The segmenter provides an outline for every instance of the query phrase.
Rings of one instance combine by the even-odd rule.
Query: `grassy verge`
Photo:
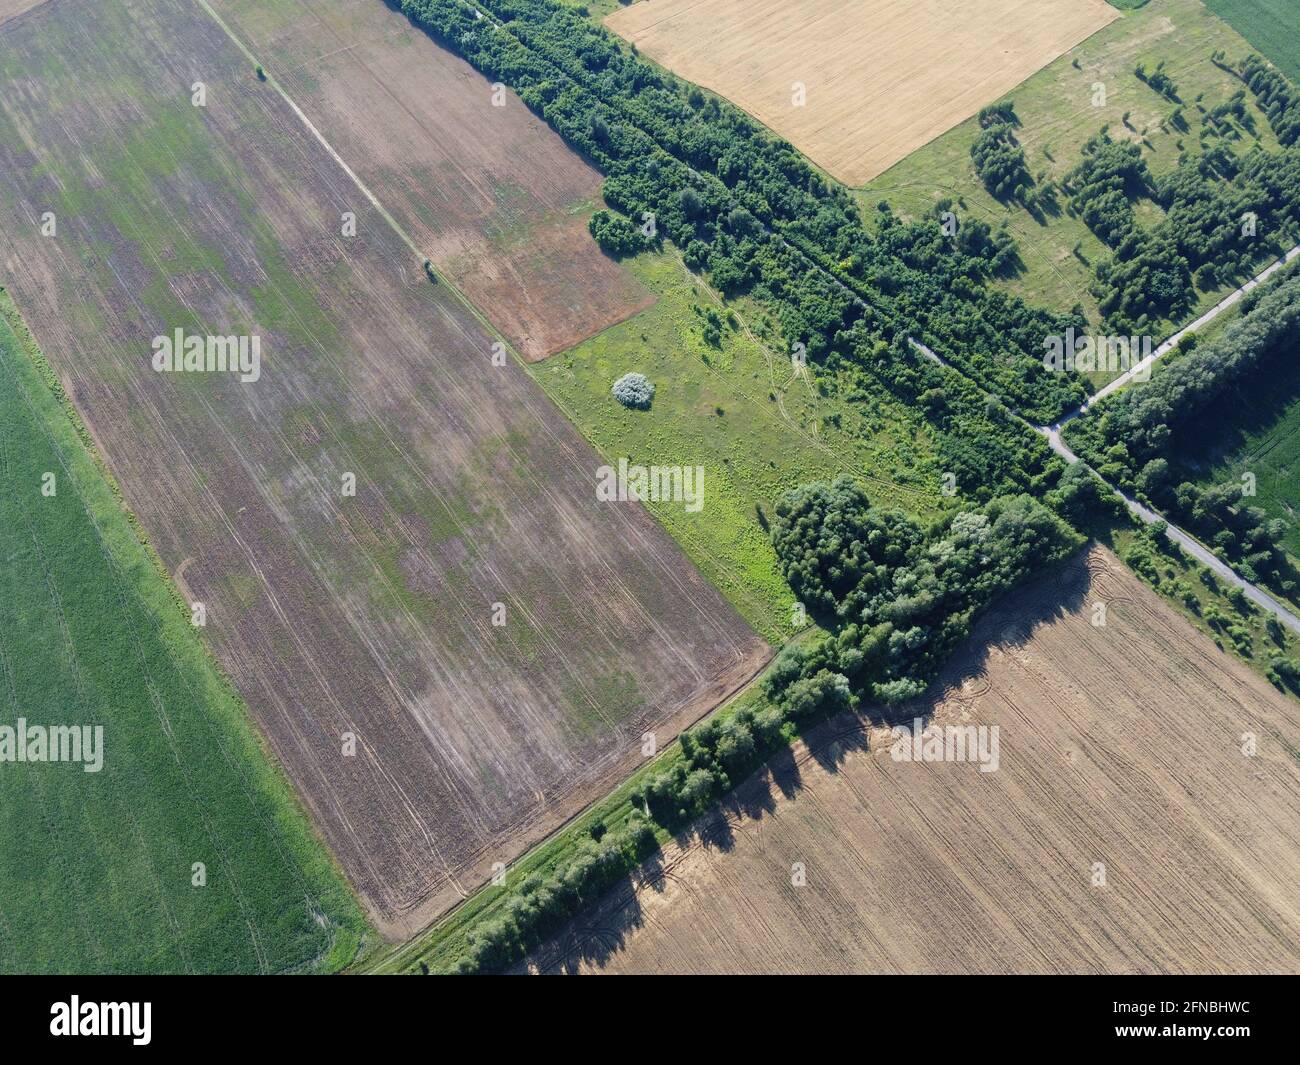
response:
[[[182,972],[335,971],[352,962],[369,933],[361,911],[261,743],[241,702],[195,635],[188,612],[91,448],[89,436],[6,294],[0,289],[0,625],[0,722],[103,726],[103,767],[94,774],[68,763],[3,763],[0,773],[0,889],[5,919],[0,926],[0,969],[12,972]]]

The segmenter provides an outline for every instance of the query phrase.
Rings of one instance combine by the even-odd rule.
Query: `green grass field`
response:
[[[790,637],[793,597],[782,575],[758,509],[770,518],[776,499],[802,483],[848,473],[860,479],[871,497],[922,515],[939,510],[941,482],[924,419],[888,397],[874,382],[810,365],[797,377],[790,357],[775,348],[776,330],[764,324],[764,313],[745,300],[725,303],[686,268],[672,248],[626,261],[630,270],[659,297],[655,306],[576,347],[531,367],[536,379],[606,459],[665,465],[702,465],[705,469],[705,502],[699,513],[687,513],[680,505],[647,504],[694,561],[755,629],[776,644]],[[643,372],[657,387],[650,411],[624,410],[609,393],[614,381],[628,371]],[[717,347],[704,340],[705,312],[711,308],[725,324]]]
[[[1293,0],[1206,0],[1207,7],[1230,24],[1258,50],[1292,80],[1300,83],[1300,5]]]
[[[283,779],[263,750],[242,706],[195,636],[185,611],[86,445],[85,432],[50,386],[54,381],[6,293],[0,294],[0,724],[103,725],[103,767],[94,774],[74,764],[0,762],[0,972],[232,972],[337,970],[354,959],[367,931],[363,916]],[[203,863],[207,885],[195,886],[195,863]],[[52,496],[41,492],[46,473],[54,474]]]
[[[1207,108],[1227,100],[1241,85],[1235,77],[1211,63],[1211,54],[1222,49],[1233,62],[1250,52],[1250,44],[1197,0],[1155,0],[1121,17],[1008,93],[1022,124],[1017,131],[1031,172],[1057,181],[1079,162],[1084,144],[1107,125],[1113,137],[1143,142],[1149,168],[1156,177],[1176,168],[1181,142],[1188,153],[1198,153],[1196,99],[1203,95]],[[984,219],[995,226],[1007,221],[1018,242],[1025,270],[1002,284],[1031,303],[1064,311],[1079,303],[1095,322],[1098,306],[1088,290],[1097,264],[1109,257],[1110,252],[1062,202],[1060,213],[1034,217],[1020,205],[1006,205],[991,197],[975,173],[969,153],[979,125],[974,117],[898,163],[857,193],[868,217],[882,199],[906,218],[920,217],[945,197],[958,203],[956,211]],[[1162,61],[1176,85],[1192,130],[1182,134],[1167,122],[1177,105],[1157,93],[1133,74],[1139,62],[1151,70]],[[1256,143],[1271,151],[1278,146],[1266,120],[1253,104],[1259,141],[1246,136],[1235,146],[1243,153]],[[1162,211],[1152,202],[1138,203],[1138,220],[1148,226],[1158,222]],[[1222,298],[1225,291],[1203,292],[1193,318]]]

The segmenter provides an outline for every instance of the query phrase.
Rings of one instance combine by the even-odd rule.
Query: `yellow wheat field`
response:
[[[784,137],[836,177],[850,185],[860,185],[996,99],[1120,15],[1105,0],[642,0],[611,15],[605,23],[646,55],[685,78],[724,95]],[[795,102],[801,84],[805,102]]]

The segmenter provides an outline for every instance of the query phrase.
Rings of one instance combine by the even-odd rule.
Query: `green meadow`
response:
[[[658,297],[655,306],[577,346],[531,367],[535,378],[612,466],[621,458],[640,465],[703,466],[704,504],[692,514],[680,502],[647,504],[705,574],[764,638],[779,644],[793,635],[793,596],[781,573],[765,525],[779,496],[805,482],[849,474],[859,479],[872,498],[921,515],[939,511],[941,482],[924,417],[898,403],[866,375],[849,368],[831,370],[809,363],[800,373],[762,310],[746,300],[725,301],[684,266],[675,248],[626,260],[627,267]],[[630,371],[644,373],[657,388],[649,411],[624,409],[610,394],[613,381]]]
[[[1210,61],[1213,53],[1222,50],[1231,63],[1249,53],[1252,45],[1197,0],[1153,0],[1128,12],[1008,93],[1020,122],[1015,134],[1025,150],[1027,167],[1035,177],[1057,182],[1079,163],[1085,143],[1106,126],[1113,138],[1139,142],[1151,173],[1157,178],[1176,168],[1180,154],[1199,155],[1197,103],[1212,109],[1242,87],[1239,80]],[[856,193],[868,218],[882,200],[905,218],[922,217],[944,198],[954,201],[956,213],[982,219],[995,227],[1007,223],[1019,246],[1024,270],[1000,283],[1032,304],[1063,311],[1079,304],[1094,322],[1098,319],[1097,302],[1089,291],[1096,266],[1112,254],[1062,200],[1058,211],[1032,214],[1021,205],[995,200],[976,175],[969,152],[980,127],[974,116],[892,167]],[[1169,120],[1178,106],[1138,79],[1134,72],[1139,64],[1152,71],[1160,62],[1175,84],[1191,129],[1181,132]],[[1267,120],[1251,100],[1256,130],[1233,145],[1242,154],[1257,144],[1272,151],[1278,146]],[[1164,212],[1153,201],[1143,200],[1136,205],[1139,222],[1148,227],[1158,223]],[[1221,299],[1226,289],[1198,293],[1197,315]]]

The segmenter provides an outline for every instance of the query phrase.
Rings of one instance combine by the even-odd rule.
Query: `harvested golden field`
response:
[[[934,689],[942,694],[902,715],[934,714],[934,723],[997,726],[997,771],[970,762],[893,760],[888,730],[865,732],[852,721],[827,726],[791,755],[745,784],[721,816],[642,873],[636,886],[617,891],[537,961],[541,969],[624,972],[1300,972],[1300,708],[1207,641],[1104,550],[1094,549],[1040,584],[1015,595],[983,624]],[[1255,755],[1243,754],[1246,733],[1255,736]],[[1105,627],[1096,627],[1097,604],[1106,604]],[[807,884],[794,887],[798,862]]]
[[[642,0],[612,14],[605,24],[648,56],[683,77],[723,95],[756,117],[845,184],[859,186],[996,99],[1120,15],[1105,0],[886,0]],[[804,103],[795,100],[798,85],[804,88]]]
[[[342,3],[314,0],[213,0],[212,7],[247,45],[434,264],[459,287],[526,360],[535,361],[568,348],[651,305],[653,297],[626,270],[604,255],[586,229],[587,220],[599,202],[600,175],[574,152],[510,90],[495,91],[491,82],[379,0]]]

